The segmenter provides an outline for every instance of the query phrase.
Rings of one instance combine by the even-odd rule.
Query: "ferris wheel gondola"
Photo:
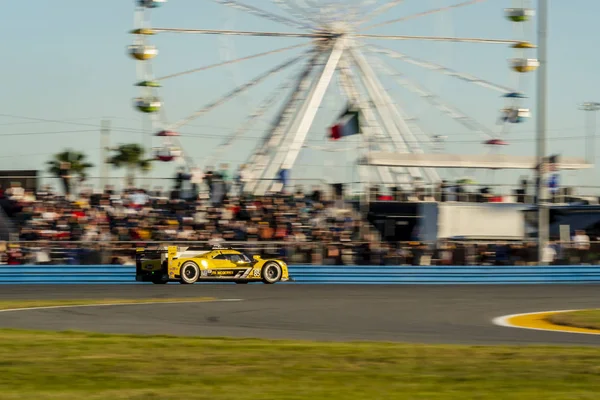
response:
[[[157,81],[142,81],[138,83],[135,85],[139,87],[158,88],[162,86],[158,81]]]
[[[173,138],[179,137],[181,135],[179,133],[174,131],[168,130],[163,130],[156,133],[155,136],[160,137],[165,139],[162,146],[154,149],[154,155],[156,160],[163,162],[170,162],[175,160],[179,160],[183,155],[183,150],[178,146],[172,144]]]
[[[533,18],[535,14],[535,10],[529,8],[525,8],[519,7],[521,8],[509,8],[505,10],[505,14],[508,19],[513,22],[528,22],[532,18]]]
[[[517,99],[524,99],[528,97],[523,93],[521,92],[509,92],[511,93],[507,93],[503,96],[506,98]]]
[[[280,173],[293,167],[302,149],[320,149],[305,143],[312,124],[336,72],[345,77],[340,81],[347,101],[356,105],[360,130],[371,148],[384,152],[424,153],[424,148],[440,149],[446,135],[428,135],[419,125],[421,121],[410,116],[397,105],[381,82],[378,71],[393,78],[399,85],[418,95],[444,114],[484,138],[483,146],[507,146],[507,142],[475,119],[383,62],[380,58],[391,58],[494,91],[501,92],[506,104],[500,109],[504,134],[510,124],[525,123],[532,112],[522,104],[525,99],[522,76],[537,69],[539,62],[526,54],[536,47],[523,35],[510,39],[499,39],[452,37],[366,34],[367,30],[433,14],[446,12],[480,2],[468,1],[365,26],[376,16],[385,14],[403,1],[395,0],[379,6],[364,0],[336,0],[310,1],[310,7],[297,0],[273,1],[293,15],[288,17],[236,0],[210,0],[221,5],[300,30],[296,31],[256,31],[151,27],[149,20],[149,11],[164,5],[166,1],[137,0],[137,26],[130,32],[135,35],[134,44],[128,48],[129,54],[140,63],[137,85],[143,93],[134,100],[136,108],[151,117],[154,134],[163,145],[154,149],[156,159],[162,161],[189,160],[179,140],[180,130],[194,120],[224,104],[300,61],[306,60],[304,67],[291,81],[280,87],[253,111],[240,129],[233,131],[211,155],[210,160],[218,156],[245,132],[289,89],[293,91],[246,163],[251,166],[254,180],[246,186],[259,195],[271,190]],[[166,80],[302,47],[311,46],[309,51],[282,63],[229,92],[190,115],[172,122],[165,120],[163,99],[157,92]],[[308,42],[235,59],[228,54],[227,61],[155,77],[151,62],[158,56],[158,48],[148,43],[150,35],[174,34],[270,37],[303,39]],[[515,85],[502,85],[441,65],[376,45],[366,44],[365,40],[407,40],[510,45],[517,54],[509,60],[510,70],[516,80]],[[425,178],[432,182],[440,179],[437,170],[428,167],[403,169],[401,173],[393,167],[378,167],[377,172],[382,182],[391,177],[396,181],[385,183],[394,185]],[[505,9],[505,17],[517,27],[529,22],[534,15],[526,0],[513,0],[513,7]],[[316,16],[318,9],[328,14]]]
[[[135,100],[135,105],[138,110],[145,113],[155,113],[160,111],[162,104],[161,100],[157,97],[142,97]]]
[[[173,161],[182,157],[183,153],[182,149],[176,146],[162,146],[164,147],[155,148],[154,151],[155,159],[159,161],[165,162],[169,162]]]
[[[537,59],[516,58],[509,61],[513,70],[520,73],[526,73],[535,71],[539,67],[540,63]]]
[[[141,61],[146,61],[152,59],[158,55],[158,51],[156,47],[151,45],[140,44],[136,44],[128,47],[129,53],[134,59]]]
[[[167,2],[167,0],[137,0],[137,3],[139,7],[152,8],[157,8],[161,6]]]
[[[526,81],[523,76],[536,70],[540,64],[538,60],[527,56],[528,52],[538,47],[526,39],[528,35],[524,25],[531,20],[536,13],[532,8],[528,7],[530,0],[513,0],[513,7],[505,10],[505,15],[507,19],[513,23],[514,30],[518,36],[517,41],[511,46],[516,52],[516,56],[508,61],[510,69],[513,74],[513,86],[516,90],[504,94],[505,101],[505,105],[500,112],[499,122],[503,127],[502,134],[508,134],[510,124],[521,124],[527,121],[531,116],[531,110],[523,106],[523,102],[527,97],[523,91]]]
[[[486,141],[483,143],[487,146],[494,146],[492,147],[499,146],[505,146],[509,143],[501,139],[491,139]]]
[[[529,109],[523,108],[518,108],[513,107],[502,110],[501,122],[507,122],[515,124],[524,122],[531,117],[531,113]]]
[[[164,130],[157,133],[156,132],[156,136],[161,137],[175,137],[180,136],[179,133],[178,133],[174,131]]]

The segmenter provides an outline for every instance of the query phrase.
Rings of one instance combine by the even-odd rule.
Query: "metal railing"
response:
[[[283,259],[290,264],[341,265],[426,265],[459,266],[479,265],[483,266],[506,265],[536,265],[538,255],[536,242],[487,242],[447,241],[435,243],[413,242],[383,243],[351,242],[267,242],[255,241],[253,242],[221,242],[220,244],[254,255]],[[139,247],[149,247],[169,244],[174,245],[210,248],[214,243],[177,241],[169,242],[121,242],[16,241],[12,242],[0,242],[0,263],[16,265],[30,264],[41,265],[90,265],[109,264],[134,265],[135,249]],[[587,246],[570,242],[553,242],[552,247],[555,254],[549,264],[562,265],[600,264],[600,242],[592,242]]]
[[[79,193],[83,191],[91,192],[108,188],[119,191],[134,188],[150,191],[159,191],[167,193],[174,189],[177,178],[176,176],[155,176],[150,173],[144,174],[140,173],[135,176],[133,187],[127,184],[127,177],[123,176],[107,178],[92,176],[94,177],[87,177],[82,181],[79,177],[75,176],[71,177],[70,181],[71,193]],[[0,189],[8,190],[14,182],[22,187],[31,190],[31,184],[25,185],[27,181],[35,180],[37,186],[37,190],[45,190],[49,188],[60,195],[64,195],[64,191],[62,178],[49,175],[42,175],[33,177],[14,175],[16,176],[4,176],[0,177]],[[302,187],[306,189],[317,186],[328,191],[332,191],[328,188],[331,183],[322,178],[291,178],[289,181],[287,191],[298,187]],[[235,191],[236,181],[234,178],[236,171],[230,171],[231,175],[229,181],[230,185]],[[187,178],[183,183],[187,191],[191,190],[191,186],[196,182]],[[199,185],[201,190],[207,190],[207,181],[203,180]],[[260,181],[267,181],[278,182],[274,179],[262,179],[261,177]]]
[[[424,201],[435,202],[468,202],[472,203],[493,202],[500,202],[530,204],[536,204],[537,196],[534,188],[523,189],[516,185],[502,185],[498,184],[492,185],[479,184],[458,186],[450,184],[443,188],[437,186],[427,185],[411,190],[404,190],[381,186],[379,193],[371,189],[370,193],[370,201],[376,201],[380,199],[404,202],[420,202]],[[562,187],[549,194],[549,201],[555,204],[584,203],[593,204],[600,204],[600,187],[590,186],[578,186],[576,187]]]

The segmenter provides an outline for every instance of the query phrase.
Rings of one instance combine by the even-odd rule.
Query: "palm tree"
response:
[[[140,170],[144,173],[150,171],[152,167],[151,163],[152,159],[144,158],[145,152],[144,148],[137,144],[133,143],[134,144],[127,144],[121,145],[111,151],[117,152],[107,160],[107,163],[111,164],[116,168],[120,168],[124,167],[126,170],[126,181],[128,186],[133,186],[135,177],[136,170]]]
[[[65,192],[68,196],[71,193],[70,186],[72,176],[78,176],[81,182],[87,178],[87,170],[94,167],[94,165],[86,161],[87,155],[68,149],[53,156],[53,159],[47,162],[49,172],[62,180]]]

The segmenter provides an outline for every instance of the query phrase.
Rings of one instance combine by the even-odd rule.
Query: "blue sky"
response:
[[[128,32],[134,27],[133,1],[109,0],[99,2],[72,0],[10,2],[5,5],[0,31],[4,39],[0,45],[4,57],[0,67],[2,88],[0,120],[0,169],[41,169],[51,155],[68,147],[86,152],[97,166],[100,162],[99,122],[107,117],[112,123],[111,144],[141,142],[158,147],[151,123],[131,106],[138,93],[135,61],[126,55],[126,48],[134,39]],[[582,101],[600,101],[598,67],[597,37],[588,33],[594,30],[600,10],[600,2],[591,0],[550,1],[549,92],[549,151],[574,156],[584,156],[584,115],[576,106]],[[168,120],[177,122],[241,84],[305,50],[298,49],[165,81],[160,91]],[[300,43],[306,39],[229,37],[169,34],[150,37],[161,53],[153,62],[154,73],[161,76],[222,61],[225,47],[236,58]],[[516,39],[512,24],[503,17],[503,9],[523,2],[489,0],[483,3],[371,30],[369,33],[458,36]],[[506,61],[515,54],[507,45],[389,41],[378,41],[379,45],[452,68],[509,87],[515,79]],[[299,71],[299,64],[271,78],[242,96],[203,116],[181,129],[183,146],[200,165],[228,135],[232,133],[252,110],[282,82]],[[208,0],[171,0],[152,13],[152,25],[156,27],[277,31],[295,31],[290,27],[262,19]],[[390,65],[496,132],[502,130],[495,120],[503,103],[499,93],[392,59]],[[408,114],[419,118],[426,132],[449,136],[444,151],[452,153],[482,154],[488,151],[481,143],[481,137],[468,131],[386,77],[381,81],[394,99]],[[325,153],[315,149],[303,151],[292,176],[337,181],[357,180],[353,152]],[[531,155],[535,153],[535,74],[524,76],[520,89],[531,95],[527,102],[534,115],[530,121],[512,129],[505,138],[512,144],[500,151],[516,155]],[[342,105],[339,89],[333,85],[308,136],[312,146],[357,147],[357,141],[329,144],[325,138],[327,128],[334,120]],[[268,126],[275,112],[274,107],[225,154],[224,160],[235,166],[244,160]],[[379,22],[459,2],[455,0],[407,0],[374,20]],[[564,178],[574,185],[594,185],[595,170],[590,172],[565,173]],[[480,172],[477,177],[498,183],[513,183],[520,172],[497,172],[494,176]],[[270,0],[245,0],[249,4],[284,15]],[[159,164],[151,177],[171,176],[174,164]],[[535,24],[530,24],[528,39],[535,42]],[[99,176],[101,171],[95,168],[90,175]]]

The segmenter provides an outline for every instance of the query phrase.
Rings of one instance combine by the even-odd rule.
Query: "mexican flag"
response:
[[[329,138],[332,140],[338,140],[344,137],[349,136],[355,135],[360,133],[359,115],[359,111],[349,109],[338,119],[337,123],[330,128],[330,133]]]

